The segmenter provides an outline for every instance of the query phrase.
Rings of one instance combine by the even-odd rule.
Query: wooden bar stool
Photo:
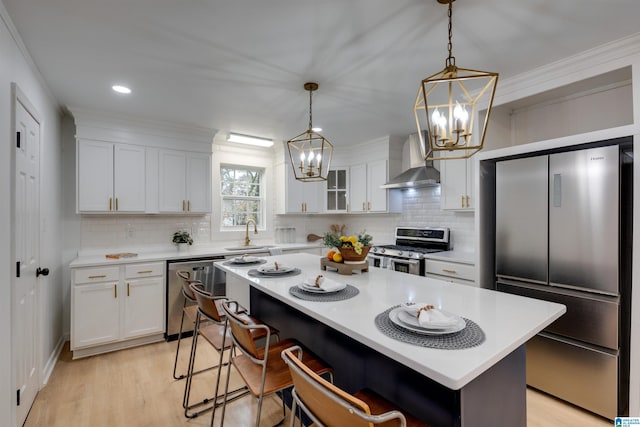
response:
[[[259,427],[263,397],[290,387],[293,383],[286,364],[280,355],[283,350],[293,346],[301,347],[298,342],[291,339],[282,340],[274,343],[270,342],[270,331],[268,326],[263,324],[254,325],[250,324],[239,315],[233,307],[236,303],[232,301],[224,301],[222,306],[227,318],[227,324],[231,332],[232,342],[231,363],[228,367],[220,426],[223,426],[227,401],[231,364],[233,365],[244,381],[252,395],[258,399],[258,405],[255,426]],[[333,370],[309,351],[305,351],[303,357],[305,364],[317,375],[327,374],[332,382]],[[256,345],[255,332],[261,330],[266,334],[264,346],[260,347]],[[285,405],[283,399],[283,421],[285,414]],[[215,408],[211,421],[212,427],[215,414]],[[240,349],[240,354],[236,354],[236,349]]]
[[[184,331],[183,331],[185,319],[187,316],[188,321],[195,325],[197,313],[197,308],[195,296],[189,287],[191,283],[201,284],[198,280],[191,280],[189,271],[180,270],[175,272],[177,276],[181,281],[182,285],[182,289],[181,291],[184,298],[183,307],[180,325],[180,329],[178,335],[176,351],[173,370],[173,379],[180,380],[185,378],[186,374],[177,375],[177,367],[181,342]],[[214,368],[212,367],[198,372],[197,373]],[[194,332],[194,339],[196,338],[196,334]]]
[[[192,418],[221,404],[217,401],[223,396],[218,396],[219,380],[222,366],[229,363],[223,363],[224,351],[232,347],[231,333],[226,327],[226,317],[221,307],[222,303],[228,300],[223,296],[216,296],[206,291],[202,285],[191,283],[190,289],[194,296],[197,304],[195,331],[196,336],[202,336],[219,354],[219,362],[213,367],[218,367],[218,375],[216,381],[216,390],[213,396],[193,404],[189,403],[193,375],[195,375],[194,368],[197,351],[197,339],[193,339],[183,401],[186,417]],[[255,325],[260,323],[246,313],[246,309],[239,307],[239,315],[249,324]],[[229,392],[233,400],[247,393],[247,387],[242,387]],[[264,330],[260,329],[253,334],[255,340],[263,338],[267,335]],[[277,337],[279,332],[273,328],[269,328],[269,333]],[[196,408],[202,408],[190,413],[189,411]]]
[[[303,351],[300,347],[292,347],[282,351],[281,357],[288,366],[294,385],[292,392],[293,399],[292,412],[290,427],[294,426],[294,416],[296,408],[300,407],[307,416],[313,421],[315,426],[330,427],[370,427],[374,426],[395,427],[428,427],[428,425],[408,415],[404,415],[392,404],[370,390],[361,390],[353,396],[318,375],[305,361]]]

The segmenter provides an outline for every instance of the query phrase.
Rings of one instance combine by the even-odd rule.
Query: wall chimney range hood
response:
[[[382,185],[381,188],[397,189],[435,186],[440,184],[440,173],[433,165],[433,160],[425,161],[420,146],[420,140],[417,134],[411,134],[403,147],[403,172],[389,180],[386,184]]]

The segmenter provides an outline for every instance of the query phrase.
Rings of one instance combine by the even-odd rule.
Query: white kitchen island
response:
[[[256,266],[236,267],[221,261],[216,265],[227,272],[227,294],[248,306],[252,314],[281,330],[281,337],[295,337],[334,367],[336,384],[352,392],[359,388],[370,387],[433,426],[526,426],[526,380],[524,343],[566,312],[563,305],[381,269],[371,269],[370,272],[348,276],[320,269],[320,257],[306,254],[276,256],[267,258],[302,270],[301,275],[270,278],[250,277],[247,272]],[[398,341],[379,331],[374,322],[376,316],[390,307],[408,301],[428,303],[471,320],[481,327],[486,337],[485,341],[476,347],[460,350],[443,350],[427,348]],[[289,288],[319,274],[357,287],[360,293],[351,299],[335,302],[315,302],[298,299],[289,293]]]

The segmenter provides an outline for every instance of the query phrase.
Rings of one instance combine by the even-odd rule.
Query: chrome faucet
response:
[[[247,220],[246,225],[245,244],[245,246],[249,246],[251,241],[249,237],[249,224],[252,223],[254,224],[254,234],[258,234],[257,226],[256,221],[252,218],[251,218]]]

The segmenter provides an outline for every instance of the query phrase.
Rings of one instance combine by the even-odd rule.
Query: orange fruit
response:
[[[327,259],[332,260],[333,260],[333,257],[336,252],[337,251],[331,250],[329,251],[328,251],[326,255]]]
[[[336,262],[342,262],[343,260],[343,259],[342,255],[338,252],[336,252],[333,256],[333,261]]]

